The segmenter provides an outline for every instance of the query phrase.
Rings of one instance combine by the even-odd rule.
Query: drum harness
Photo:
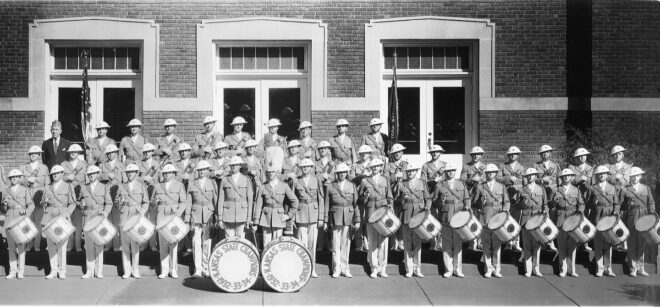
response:
[[[569,205],[574,209],[577,209],[577,204],[574,204],[570,203],[569,199],[565,193],[563,192],[558,188],[557,187],[557,192],[565,202]],[[570,211],[564,207],[565,208],[557,208],[557,210],[559,210]]]
[[[446,186],[442,186],[443,189],[449,191],[449,193],[451,193],[454,198],[460,202],[462,198],[453,191],[450,187]],[[448,183],[444,183],[447,184],[448,186]],[[444,198],[443,201],[444,203]],[[458,184],[458,181],[457,182]]]
[[[7,193],[5,194],[10,196],[12,201],[18,204],[18,202],[15,197],[14,193],[11,189],[11,187],[7,189],[9,193]],[[9,204],[7,204],[7,208],[8,210],[10,209]],[[17,206],[13,206],[10,208],[14,208]],[[5,200],[3,196],[3,198],[3,203]],[[21,215],[24,215],[22,214],[18,213]],[[24,208],[27,209],[27,208],[28,207]]]
[[[484,190],[488,193],[491,198],[497,202],[499,202],[498,198],[493,195],[491,190],[490,189],[486,187],[482,187],[482,190]],[[503,211],[504,206],[500,205],[500,211]],[[482,202],[484,202],[483,204],[484,208],[486,206],[485,201]],[[493,209],[496,205],[492,205]],[[484,184],[487,186],[487,183]]]
[[[646,201],[639,197],[634,191],[632,187],[632,186],[627,189],[636,199],[638,199],[641,203],[642,204],[646,204]],[[637,206],[634,207],[641,207],[641,205]],[[631,205],[633,204],[631,199]]]
[[[84,207],[88,207],[87,203],[86,203],[85,199],[90,198],[94,201],[94,206],[97,206],[98,204],[92,195],[93,195],[93,191],[91,189],[90,185],[85,185],[85,188],[88,193],[89,193],[90,197],[83,197],[85,196],[81,194],[80,206],[84,211]],[[95,210],[97,209],[91,208],[91,210]]]
[[[525,191],[525,190],[523,187],[521,194],[523,194],[523,197],[527,198],[531,200],[537,205],[542,207],[541,212],[544,212],[544,207],[531,196],[533,195],[531,195]],[[534,210],[530,209],[528,210],[532,211]]]
[[[383,143],[378,143],[374,136],[374,134],[367,134],[367,138],[374,144],[375,149],[382,153],[384,145],[384,141],[383,139]],[[379,133],[381,132],[376,132]]]
[[[48,189],[50,190],[53,195],[54,200],[57,201],[60,206],[49,206],[47,207],[62,208],[67,208],[62,204],[66,203],[59,199],[57,195],[53,189],[53,185],[49,185]],[[61,209],[60,210],[60,214],[62,214]],[[51,217],[52,219],[52,216]]]
[[[345,159],[350,159],[352,164],[352,155],[346,151],[348,149],[336,139],[340,138],[339,137],[339,134],[332,139],[333,141],[337,146],[337,147],[342,153],[344,157],[345,158],[340,160],[345,161]],[[347,135],[346,137],[348,137]],[[350,138],[349,139],[350,141]],[[349,158],[346,158],[347,157]]]

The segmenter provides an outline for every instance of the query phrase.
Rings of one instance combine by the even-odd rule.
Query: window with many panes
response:
[[[219,61],[219,70],[242,71],[267,70],[292,71],[306,71],[305,52],[305,47],[287,46],[239,46],[235,47],[219,47],[218,51]]]
[[[466,46],[386,46],[384,49],[384,69],[391,69],[393,66],[394,52],[396,49],[397,61],[397,70],[438,70],[467,71],[471,71],[470,54],[470,47]]]
[[[140,71],[140,47],[53,47],[54,70],[78,70],[83,69],[83,60],[80,53],[86,48],[89,52],[89,61],[90,65],[89,69],[94,70],[117,71]]]

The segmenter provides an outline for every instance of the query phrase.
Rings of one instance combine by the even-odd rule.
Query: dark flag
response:
[[[88,48],[81,51],[81,55],[83,66],[82,80],[81,99],[81,128],[82,132],[83,140],[86,143],[91,132],[90,131],[91,116],[90,109],[91,105],[90,96],[90,89],[88,83],[89,52]]]
[[[397,66],[397,60],[396,47],[393,54],[393,78],[391,87],[391,91],[389,101],[389,120],[388,124],[389,128],[389,137],[390,139],[388,151],[389,152],[393,144],[398,143],[399,131],[399,108],[398,104],[397,83],[397,76],[396,72]]]

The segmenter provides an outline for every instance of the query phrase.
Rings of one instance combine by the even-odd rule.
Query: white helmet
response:
[[[445,167],[444,168],[444,172],[451,171],[456,171],[457,169],[457,167],[452,163],[446,163]]]
[[[203,124],[212,123],[216,122],[216,119],[212,116],[206,116],[203,121]]]
[[[127,125],[127,127],[132,127],[136,126],[141,127],[142,125],[141,121],[138,119],[132,119],[132,121],[131,119]]]
[[[169,173],[173,172],[176,173],[177,171],[176,167],[174,165],[170,164],[166,164],[162,169],[161,173]]]
[[[590,154],[590,152],[584,148],[578,148],[575,152],[573,156],[573,157],[577,157]]]
[[[308,158],[304,158],[298,165],[298,167],[312,167],[314,166],[314,162],[310,159]]]
[[[372,148],[368,145],[364,144],[366,145],[361,145],[358,150],[358,154],[367,153],[371,153],[373,152]]]
[[[336,166],[334,170],[335,173],[346,172],[350,171],[350,169],[345,163],[341,163]]]
[[[182,143],[178,146],[177,151],[181,152],[180,151],[192,150],[192,147],[187,143]]]
[[[392,154],[401,151],[405,150],[407,148],[402,145],[398,143],[397,143],[393,145],[390,150],[390,154]]]
[[[301,143],[297,140],[292,140],[288,142],[287,148],[298,146],[301,146]]]
[[[104,153],[106,154],[114,152],[118,152],[118,150],[117,146],[113,144],[110,144],[106,146]]]
[[[439,145],[432,145],[429,149],[428,153],[437,152],[444,152],[445,150]]]
[[[270,127],[281,126],[281,123],[279,119],[275,118],[271,118],[267,123],[267,127]]]
[[[195,168],[197,170],[207,169],[210,168],[210,164],[207,161],[203,160],[198,162]]]
[[[603,173],[609,173],[610,171],[608,167],[603,165],[597,166],[594,172],[594,176],[595,175]]]
[[[633,167],[630,169],[630,173],[629,176],[635,176],[645,174],[645,173],[641,168],[637,167]]]
[[[94,165],[92,165],[87,168],[86,173],[87,175],[95,173],[100,173],[100,171],[101,171],[99,167]]]
[[[516,146],[511,146],[507,151],[507,155],[514,154],[520,154],[521,152],[521,150]]]
[[[51,176],[53,174],[64,172],[64,168],[63,167],[59,165],[56,165],[51,168],[50,172]]]
[[[335,127],[344,126],[349,126],[349,122],[345,119],[339,119],[336,123]]]
[[[175,126],[179,124],[173,119],[171,118],[169,118],[165,120],[163,126],[164,127],[171,126]]]
[[[214,151],[220,149],[229,147],[228,146],[228,144],[224,142],[220,141],[216,143],[215,142],[213,149]]]
[[[330,143],[327,141],[320,141],[317,146],[317,149],[326,148],[330,148],[332,147]]]
[[[83,152],[83,150],[80,145],[76,144],[71,144],[67,151],[68,152]]]
[[[244,147],[246,148],[249,147],[257,146],[258,144],[258,142],[256,140],[252,139],[248,139],[246,142]]]
[[[490,163],[492,164],[487,164],[487,165],[484,172],[486,173],[491,172],[499,172],[499,171],[498,167],[494,164]]]
[[[559,177],[569,176],[573,176],[576,174],[569,168],[564,168],[559,175]]]
[[[420,170],[418,169],[420,168],[416,166],[411,163],[409,163],[406,167],[404,171]]]
[[[485,154],[485,152],[482,147],[478,146],[476,146],[471,149],[470,154]]]
[[[140,169],[139,168],[137,165],[132,163],[132,164],[127,165],[125,169],[124,168],[124,172],[139,172]]]
[[[229,165],[239,165],[244,163],[243,159],[242,158],[238,156],[235,156],[230,159]]]
[[[234,117],[230,125],[245,124],[247,124],[247,122],[243,117],[239,116],[235,117]]]
[[[611,155],[615,155],[614,154],[627,150],[625,148],[619,145],[617,145],[613,147],[611,151]]]
[[[545,144],[541,146],[538,152],[539,154],[545,152],[549,151],[553,151],[553,148],[549,145]]]
[[[375,158],[371,160],[369,164],[369,167],[382,166],[384,164],[382,160],[378,158]]]
[[[369,125],[370,126],[378,125],[382,125],[383,123],[383,121],[379,118],[374,118],[370,120]]]
[[[20,170],[16,169],[12,169],[8,174],[7,178],[18,177],[23,176],[23,174]]]
[[[111,127],[107,122],[103,121],[99,123],[98,123],[95,129],[109,129]]]
[[[43,153],[43,149],[42,151],[41,147],[34,145],[29,148],[28,154],[33,154],[37,153],[39,154]]]
[[[300,124],[298,129],[299,131],[305,128],[311,128],[314,126],[308,121],[302,121]]]
[[[533,168],[529,167],[531,168],[527,168],[524,173],[523,176],[538,175],[538,173],[537,169]]]
[[[145,152],[151,151],[155,151],[155,147],[154,145],[150,143],[146,143],[146,145],[145,143],[142,150],[143,154]]]

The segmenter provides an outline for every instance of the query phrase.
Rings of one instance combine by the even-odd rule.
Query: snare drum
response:
[[[579,213],[575,213],[566,218],[562,226],[562,230],[567,233],[573,240],[579,244],[587,243],[594,237],[596,232],[596,228],[583,214]]]
[[[211,278],[217,287],[224,291],[233,293],[246,291],[256,283],[259,273],[259,254],[255,246],[247,240],[237,237],[231,237],[223,240],[216,244],[210,255],[209,264],[209,269]]]
[[[12,238],[16,244],[24,244],[32,240],[36,236],[38,232],[35,224],[26,216],[21,216],[14,219],[4,226],[6,234]]]
[[[452,217],[450,221],[450,226],[456,231],[463,241],[470,241],[476,238],[481,234],[482,230],[482,226],[471,211],[463,210],[455,213]]]
[[[439,221],[427,210],[423,210],[412,217],[409,222],[409,227],[423,240],[431,240],[439,235],[442,227]]]
[[[528,230],[536,240],[542,244],[546,244],[552,241],[557,237],[559,232],[558,229],[553,222],[549,219],[547,214],[537,214],[532,216],[531,216],[525,225],[526,230]]]
[[[95,245],[102,246],[108,243],[114,238],[117,233],[117,229],[112,225],[108,219],[101,215],[92,218],[85,223],[83,230],[87,238],[91,238]]]
[[[297,291],[306,285],[311,276],[313,263],[310,254],[300,241],[292,237],[285,236],[270,242],[264,247],[260,268],[264,281],[274,290],[278,292],[292,292]]]
[[[626,227],[622,220],[616,215],[609,215],[601,218],[598,222],[596,226],[597,231],[601,233],[607,242],[612,245],[617,245],[623,243],[627,239],[629,235],[629,231]]]
[[[63,215],[59,215],[53,219],[44,226],[43,231],[48,239],[52,241],[57,245],[69,239],[67,238],[75,231],[75,227],[71,223],[70,221],[66,219]]]
[[[635,224],[635,229],[644,237],[648,244],[656,245],[660,244],[660,218],[655,214],[649,214],[643,216],[639,218]]]
[[[150,222],[147,218],[139,214],[135,214],[126,221],[122,227],[122,231],[127,233],[131,240],[139,244],[142,244],[149,240],[154,233],[155,229],[154,224]]]
[[[387,237],[393,234],[397,231],[401,224],[400,219],[396,216],[392,210],[390,210],[386,207],[381,207],[373,212],[369,217],[368,222],[378,231],[379,235]]]
[[[508,242],[516,238],[520,234],[521,228],[515,219],[507,212],[503,211],[496,214],[492,216],[487,225],[488,229],[494,232],[500,241],[504,242]]]
[[[178,216],[174,215],[170,215],[165,217],[160,221],[156,227],[159,235],[164,237],[170,244],[174,244],[178,242],[182,239],[188,234],[189,230],[189,226],[183,222],[183,220]]]

